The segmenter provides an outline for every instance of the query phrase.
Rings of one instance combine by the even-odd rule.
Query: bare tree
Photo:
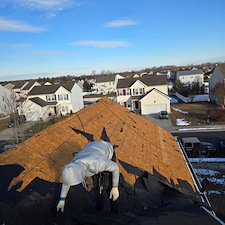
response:
[[[25,129],[23,125],[23,123],[25,120],[25,118],[21,115],[23,115],[22,108],[19,109],[20,104],[21,106],[21,101],[22,99],[17,96],[14,92],[10,92],[12,93],[9,95],[4,94],[2,97],[3,99],[3,104],[0,105],[0,110],[10,117],[9,125],[13,126],[12,127],[11,132],[13,134],[11,137],[16,143],[20,143],[19,142],[24,140],[25,138]]]

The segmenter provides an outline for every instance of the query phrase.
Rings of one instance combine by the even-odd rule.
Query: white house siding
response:
[[[22,105],[22,109],[21,109],[26,118],[27,121],[38,121],[42,120],[45,121],[49,116],[50,111],[48,110],[48,106],[42,107],[32,101],[28,99],[27,100],[26,99]]]
[[[219,69],[217,68],[219,67],[215,67],[215,68],[209,80],[209,87],[211,92],[217,83],[222,83],[224,82],[224,78]]]
[[[203,85],[204,81],[204,76],[202,70],[187,70],[185,71],[179,71],[178,70],[176,79],[181,81],[183,83],[188,83],[192,84],[193,83],[197,83],[197,82],[201,85]]]
[[[71,92],[71,98],[72,108],[72,112],[74,113],[82,109],[83,107],[84,109],[84,102],[83,97],[82,90],[75,82],[75,84],[72,89]]]
[[[71,100],[72,100],[71,97],[70,92],[68,90],[61,86],[61,88],[60,86],[56,92],[55,91],[56,99],[57,103],[58,101],[58,110],[60,114],[65,115],[71,112],[72,111],[73,113],[73,108]]]
[[[144,115],[158,113],[161,111],[166,110],[169,114],[170,112],[170,99],[169,97],[154,90],[140,100],[141,104],[141,114]]]
[[[97,94],[106,94],[112,92],[116,92],[117,82],[118,84],[118,79],[122,79],[124,78],[120,75],[118,73],[115,77],[115,80],[113,80],[102,82],[98,82],[94,83],[94,87],[93,87],[96,91],[97,89]]]
[[[10,101],[11,97],[13,93],[11,92],[12,91],[6,88],[1,85],[0,86],[0,114],[6,115],[7,113],[7,111],[4,111],[6,110],[4,109],[9,107],[6,102],[9,101]]]
[[[183,83],[188,83],[192,84],[193,82],[196,83],[203,84],[203,76],[201,75],[186,75],[184,76],[179,76],[179,80]]]
[[[158,90],[167,95],[168,95],[168,86],[166,85],[155,85],[154,88]],[[152,89],[154,87],[147,87],[146,89],[146,93]]]

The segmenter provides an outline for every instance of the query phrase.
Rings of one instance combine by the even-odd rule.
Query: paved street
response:
[[[34,125],[36,123],[34,122],[27,122],[23,124],[18,128],[12,127],[13,128],[8,128],[0,132],[0,141],[5,140],[14,140],[17,135],[20,136],[20,133],[26,130],[30,127]]]
[[[223,130],[225,131],[225,125],[209,125],[193,126],[178,126],[174,127],[170,119],[159,119],[159,118],[158,114],[154,114],[150,115],[143,115],[143,117],[154,123],[159,126],[168,131],[172,133],[183,132],[184,132],[203,131],[201,132]]]

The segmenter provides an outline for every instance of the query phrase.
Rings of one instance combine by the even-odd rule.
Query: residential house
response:
[[[8,88],[8,89],[13,91],[17,96],[19,98],[24,97],[24,94],[22,90],[27,84],[28,86],[29,81],[25,80],[20,80],[22,81],[12,81],[8,83],[5,85],[3,86],[7,88]]]
[[[222,64],[217,64],[214,68],[212,73],[209,79],[210,98],[211,101],[216,102],[218,101],[216,96],[212,93],[212,91],[216,86],[216,85],[220,83],[225,85],[225,63],[220,63]]]
[[[11,90],[10,90],[6,88],[1,85],[0,86],[0,114],[2,115],[6,115],[10,114],[10,113],[8,109],[9,109],[9,105],[11,101],[11,98],[12,94]]]
[[[26,98],[26,97],[28,93],[34,86],[38,86],[40,85],[37,81],[33,80],[27,81],[28,80],[24,80],[20,81],[13,81],[6,84],[3,86],[6,88],[13,91],[17,96],[17,98]]]
[[[78,111],[84,107],[82,91],[78,84],[74,82],[69,82],[71,83],[53,85],[49,85],[35,86],[28,94],[28,98],[24,102],[21,107],[22,114],[26,115],[27,120],[41,120],[39,119],[45,120],[49,117],[53,115],[57,116],[58,115],[65,115],[69,113],[74,113]]]
[[[161,111],[165,110],[170,114],[170,99],[168,95],[168,88],[167,83],[166,76],[162,75],[159,76],[155,75],[143,77],[136,78],[132,78],[122,79],[118,80],[117,89],[117,102],[132,111],[140,113],[144,115],[149,114],[159,113]]]
[[[2,223],[9,221],[13,224],[23,225],[27,224],[37,225],[66,224],[68,214],[56,212],[56,207],[59,199],[62,182],[62,171],[64,166],[71,161],[76,154],[87,144],[93,141],[108,141],[114,146],[116,161],[120,171],[119,188],[119,213],[110,213],[110,201],[105,189],[103,189],[104,210],[96,210],[95,198],[97,191],[93,186],[91,177],[85,177],[86,191],[81,184],[71,188],[66,200],[65,206],[70,215],[70,224],[93,224],[98,225],[109,224],[166,225],[188,225],[192,224],[217,225],[224,224],[213,210],[189,161],[179,141],[170,133],[155,124],[117,104],[106,97],[47,128],[5,152],[1,153],[0,170],[1,189],[0,194],[0,213]],[[221,205],[225,201],[221,198]]]
[[[116,92],[116,90],[117,84],[119,79],[123,79],[124,77],[118,74],[110,74],[108,75],[98,75],[95,77],[95,81],[92,88],[93,89],[95,90],[97,94],[107,94],[111,92]]]
[[[32,89],[34,86],[40,86],[41,84],[34,80],[32,80],[28,81],[28,82],[24,87],[23,86],[20,92],[22,95],[22,96],[26,98],[28,94]]]
[[[204,74],[202,70],[200,69],[195,69],[191,70],[177,71],[176,78],[176,80],[180,80],[183,83],[192,85],[194,83],[198,83],[200,87],[204,84]]]

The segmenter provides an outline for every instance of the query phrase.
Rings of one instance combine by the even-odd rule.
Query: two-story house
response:
[[[218,86],[216,85],[222,84],[225,85],[225,63],[219,63],[221,64],[217,64],[214,68],[209,80],[210,97],[210,100],[217,103],[218,102],[217,95],[216,97],[213,93],[213,90]],[[221,86],[220,88],[222,88],[222,85]],[[224,89],[224,86],[223,87]]]
[[[95,90],[97,94],[107,94],[112,92],[116,92],[116,90],[117,84],[119,79],[123,79],[124,77],[118,74],[111,74],[109,75],[98,75],[95,77],[95,81],[92,88],[93,89]]]
[[[74,113],[78,111],[84,107],[83,99],[82,90],[78,84],[74,82],[64,84],[48,85],[36,86],[28,93],[28,97],[21,106],[20,113],[25,115],[28,121],[46,120],[53,115],[57,116],[58,115],[65,115],[69,113]]]
[[[159,76],[155,75],[154,76],[150,76],[134,78],[119,79],[117,86],[117,102],[132,111],[139,113],[143,115],[158,113],[161,111],[165,110],[170,114],[170,99],[168,95],[168,89],[166,76],[162,75]]]
[[[183,83],[192,85],[194,83],[198,83],[200,87],[204,84],[204,74],[202,70],[200,69],[193,69],[191,70],[177,71],[176,78],[176,80],[180,80]]]

